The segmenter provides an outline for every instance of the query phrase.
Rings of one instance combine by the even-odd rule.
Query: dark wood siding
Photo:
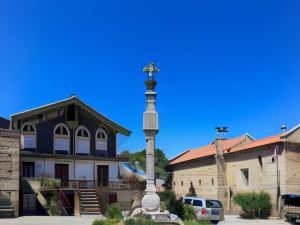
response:
[[[89,131],[91,135],[90,143],[91,153],[93,155],[97,155],[98,151],[97,152],[96,154],[95,149],[95,139],[96,131],[101,127],[99,127],[99,123],[90,116],[85,113],[81,111],[79,111],[78,119],[79,121],[79,125],[84,125]],[[104,127],[102,127],[106,132],[108,136],[107,151],[107,157],[111,158],[115,158],[116,156],[116,135],[108,129]],[[101,156],[104,156],[102,155],[104,151],[101,151]]]
[[[105,130],[108,136],[107,151],[95,151],[95,137],[96,131],[100,128],[100,123],[92,116],[88,113],[78,109],[78,126],[83,125],[88,129],[91,135],[90,139],[90,143],[91,155],[112,158],[116,158],[116,134],[112,130],[107,127],[103,126],[101,128]],[[54,129],[57,124],[62,123],[68,126],[66,122],[66,116],[60,114],[60,116],[44,121],[43,122],[43,117],[39,118],[39,122],[35,124],[37,131],[37,150],[33,149],[38,153],[45,154],[53,154],[54,140]],[[75,132],[69,127],[71,133],[70,138],[70,154],[73,155],[74,148],[73,145],[73,139],[74,139],[73,135]],[[30,118],[23,119],[23,123],[29,121],[36,119],[32,117]]]
[[[65,121],[65,119],[64,115],[63,115],[47,121],[36,124],[37,134],[37,151],[38,153],[47,154],[52,154],[53,152],[53,136],[54,128],[57,124]]]
[[[10,121],[4,118],[0,117],[0,128],[7,129],[9,129]]]

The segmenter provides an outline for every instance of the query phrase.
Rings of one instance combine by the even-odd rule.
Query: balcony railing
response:
[[[48,189],[54,189],[58,188],[69,189],[93,189],[99,187],[106,188],[110,190],[128,190],[129,186],[121,181],[110,181],[105,185],[99,185],[97,184],[97,180],[61,180],[52,178],[48,178],[46,179],[42,177],[41,178],[33,177],[23,177],[23,179],[28,181],[28,182],[32,183],[37,187],[35,188]],[[37,183],[33,183],[34,182],[39,182]],[[42,180],[44,179],[45,181]]]
[[[96,181],[94,180],[61,180],[61,188],[72,189],[94,189],[96,186]]]

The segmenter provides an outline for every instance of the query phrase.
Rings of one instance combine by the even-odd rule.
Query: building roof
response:
[[[238,146],[235,147],[229,150],[231,151],[228,152],[238,152],[238,151],[250,149],[267,145],[277,143],[282,142],[285,140],[281,138],[285,136],[285,134],[276,134],[278,135],[271,136],[261,139],[254,141]]]
[[[208,145],[201,147],[193,149],[191,149],[180,155],[172,159],[171,158],[170,165],[171,165],[200,158],[215,155],[216,153],[215,141]],[[223,140],[221,140],[221,145],[224,152],[225,152],[234,147],[235,146],[237,146],[246,140],[247,136],[248,138],[253,139],[247,134],[234,138]]]
[[[38,114],[49,110],[54,109],[65,106],[70,104],[74,104],[78,105],[84,110],[88,112],[98,120],[102,122],[104,124],[119,132],[124,135],[129,136],[132,132],[118,124],[114,122],[98,112],[90,106],[85,103],[76,96],[74,95],[73,95],[68,98],[52,103],[35,108],[18,113],[11,115],[11,121],[25,118],[29,116]]]
[[[272,144],[284,142],[286,137],[292,133],[300,127],[298,124],[297,126],[286,132],[272,136],[271,136],[257,140],[254,140],[250,135],[246,134],[239,137],[229,139],[225,140],[221,140],[222,150],[223,150],[223,154],[227,154],[251,149]],[[215,141],[210,144],[199,148],[188,150],[170,160],[170,165],[173,165],[184,162],[209,156],[214,156],[216,153]],[[250,139],[250,142],[245,142],[247,135]]]
[[[2,117],[0,117],[0,128],[5,129],[9,129],[10,123],[10,121]]]

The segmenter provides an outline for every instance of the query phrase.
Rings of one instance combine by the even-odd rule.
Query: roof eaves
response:
[[[190,151],[191,151],[191,149],[187,149],[187,150],[177,155],[169,160],[170,162],[181,156]]]
[[[38,113],[43,111],[47,108],[53,106],[57,107],[62,106],[69,103],[76,103],[81,106],[85,108],[86,110],[91,112],[95,117],[102,120],[106,124],[126,136],[130,136],[132,132],[129,130],[116,123],[99,113],[93,108],[85,103],[81,100],[75,95],[72,95],[71,97],[58,101],[28,110],[11,115],[11,120],[16,119],[18,119],[24,117],[33,113]]]
[[[116,123],[109,119],[105,116],[96,111],[94,108],[85,103],[80,99],[77,96],[75,99],[79,105],[80,105],[87,109],[88,111],[91,110],[90,114],[91,113],[97,118],[101,120],[104,120],[104,123],[107,122],[107,125],[112,127],[117,130],[121,133],[126,136],[129,136],[132,132],[129,130]]]
[[[198,157],[190,159],[189,159],[182,161],[172,164],[171,163],[168,165],[172,165],[171,166],[180,164],[193,161],[200,159],[205,158],[211,157],[216,155],[215,152],[214,154],[210,154],[203,156]]]
[[[245,137],[246,136],[250,137],[253,141],[257,141],[256,140],[253,136],[248,133],[245,133]]]
[[[75,96],[71,96],[71,97],[58,101],[51,103],[47,104],[31,109],[27,110],[17,113],[11,115],[11,118],[18,117],[16,118],[22,117],[22,116],[32,112],[34,111],[43,110],[43,109],[53,105],[56,105],[61,103],[62,104],[67,102],[77,97]]]
[[[300,128],[300,124],[297,125],[291,129],[283,133],[282,134],[281,138],[283,138],[289,135],[294,132],[298,129]]]

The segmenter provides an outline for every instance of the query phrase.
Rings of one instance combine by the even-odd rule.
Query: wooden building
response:
[[[61,180],[62,188],[66,190],[73,190],[88,189],[95,190],[100,186],[109,186],[109,184],[119,182],[119,163],[128,160],[117,156],[117,134],[129,136],[131,132],[127,129],[121,126],[99,113],[75,96],[72,96],[63,100],[15,114],[11,116],[11,129],[20,131],[21,159],[21,178],[31,180],[43,177],[52,177]],[[24,205],[25,200],[30,206],[30,201],[35,201],[23,192],[23,208],[30,207]]]

